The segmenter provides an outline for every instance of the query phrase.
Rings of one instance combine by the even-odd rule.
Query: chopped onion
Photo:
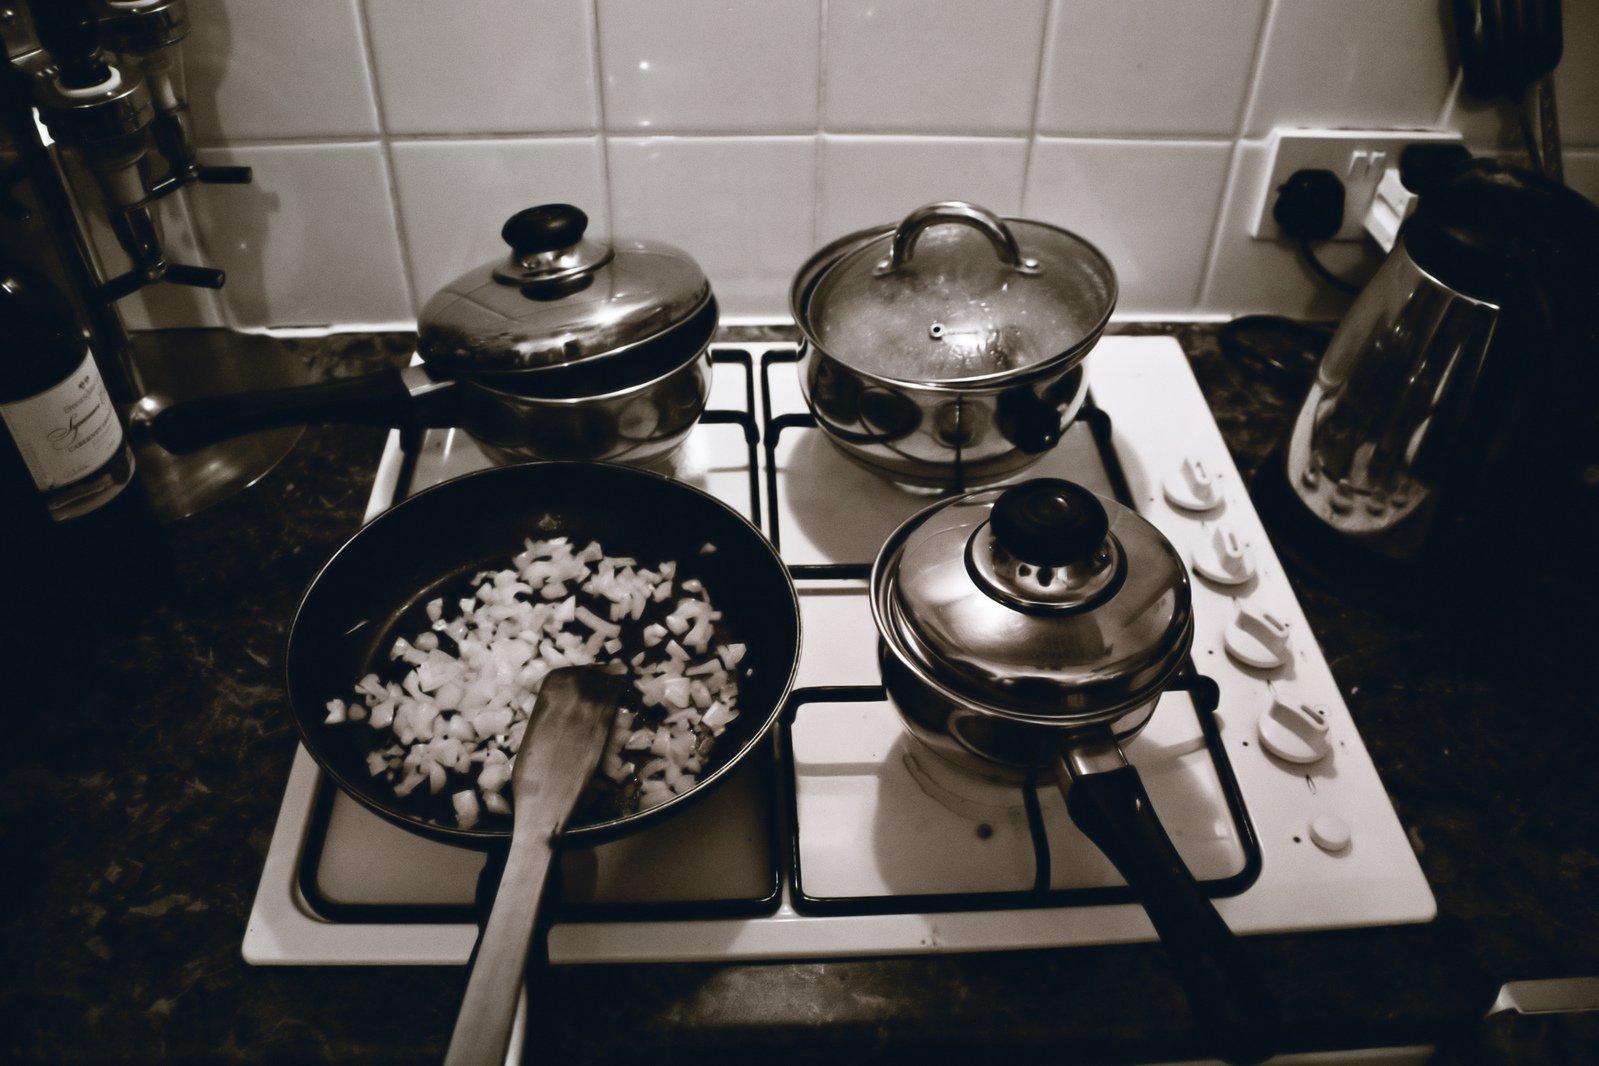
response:
[[[426,603],[427,628],[410,638],[398,636],[390,647],[395,681],[370,672],[355,685],[355,701],[328,700],[326,724],[339,726],[364,719],[389,742],[366,758],[372,776],[385,776],[397,795],[406,797],[426,782],[432,795],[448,790],[457,825],[467,829],[479,824],[483,810],[503,817],[513,810],[506,793],[527,721],[548,670],[563,666],[595,664],[632,679],[596,776],[621,793],[624,813],[654,807],[694,787],[714,740],[737,715],[737,666],[746,652],[742,643],[718,643],[721,612],[714,610],[699,578],[678,579],[678,566],[671,559],[645,569],[636,558],[608,556],[596,542],[577,550],[566,537],[527,540],[508,568],[481,571],[472,577],[472,595],[457,599],[458,614],[448,615],[444,596]]]

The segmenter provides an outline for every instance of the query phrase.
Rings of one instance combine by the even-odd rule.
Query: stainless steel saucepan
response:
[[[1139,515],[1072,482],[1039,477],[1002,491],[992,488],[935,504],[909,519],[885,542],[872,569],[871,596],[886,690],[912,733],[945,758],[978,774],[1022,782],[1031,767],[1053,772],[1074,822],[1115,865],[1143,906],[1171,955],[1200,1026],[1213,1034],[1217,1052],[1232,1061],[1253,1062],[1268,1056],[1270,1008],[1259,977],[1173,846],[1121,744],[1141,731],[1187,661],[1194,629],[1188,574],[1172,545]]]
[[[802,389],[822,431],[846,456],[897,483],[920,488],[960,490],[998,482],[1029,466],[1055,445],[1087,395],[1083,360],[1097,342],[1117,301],[1117,279],[1106,257],[1081,237],[1045,223],[996,215],[972,203],[950,201],[927,204],[893,225],[852,233],[817,252],[798,272],[790,291],[790,308],[803,336],[799,369]]]
[[[418,365],[305,387],[219,396],[172,405],[154,416],[151,431],[168,451],[185,453],[233,436],[275,426],[341,422],[409,427],[459,426],[499,463],[531,459],[596,459],[640,464],[663,458],[683,442],[707,404],[712,370],[709,344],[718,323],[718,308],[705,273],[687,253],[668,244],[637,241],[597,242],[586,237],[587,217],[571,204],[548,204],[519,212],[501,229],[511,253],[463,275],[432,297],[418,318]]]

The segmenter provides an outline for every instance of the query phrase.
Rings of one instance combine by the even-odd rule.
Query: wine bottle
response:
[[[0,421],[33,486],[34,500],[22,503],[18,511],[25,522],[42,516],[55,524],[79,519],[112,503],[130,488],[135,470],[134,454],[71,303],[48,279],[23,266],[0,264]],[[9,463],[16,481],[16,462]]]

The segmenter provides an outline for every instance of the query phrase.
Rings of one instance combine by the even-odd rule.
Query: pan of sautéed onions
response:
[[[576,462],[525,464],[481,471],[422,491],[376,518],[347,542],[312,582],[291,629],[288,656],[289,695],[302,740],[323,768],[348,794],[378,813],[427,835],[459,840],[509,835],[513,762],[544,677],[557,666],[590,666],[627,677],[605,754],[564,835],[568,839],[608,839],[666,815],[709,789],[761,742],[791,687],[800,649],[797,599],[786,569],[764,536],[728,506],[680,481],[636,468]]]

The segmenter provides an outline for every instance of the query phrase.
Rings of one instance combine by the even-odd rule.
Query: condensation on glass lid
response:
[[[840,263],[817,284],[810,301],[819,343],[831,357],[862,372],[905,382],[960,382],[1009,375],[1054,359],[1098,333],[1113,299],[1107,273],[1075,255],[1043,250],[1035,269],[1021,270],[998,261],[984,236],[966,227],[945,225],[924,230],[910,260],[890,270],[873,248]]]

